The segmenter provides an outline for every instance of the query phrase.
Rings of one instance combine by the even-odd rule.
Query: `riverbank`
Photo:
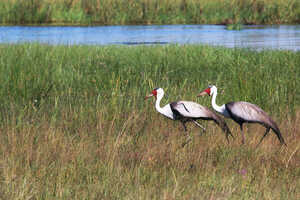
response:
[[[245,49],[230,49],[197,45],[133,46],[94,46],[76,45],[68,46],[32,44],[8,45],[0,45],[0,167],[0,194],[3,199],[197,199],[295,199],[299,198],[300,178],[300,154],[299,150],[300,130],[300,92],[298,87],[300,83],[299,52],[283,51],[252,51]],[[198,121],[207,128],[206,134],[198,135],[201,131],[192,124],[188,124],[189,132],[192,136],[192,141],[182,149],[181,145],[186,139],[180,123],[168,120],[155,111],[153,99],[145,101],[144,97],[155,87],[163,87],[166,93],[161,105],[177,100],[191,100],[211,108],[209,97],[196,98],[196,95],[209,84],[215,84],[219,87],[218,104],[240,100],[252,102],[264,109],[277,123],[287,143],[287,148],[280,146],[275,135],[272,131],[256,150],[255,146],[264,132],[264,128],[254,124],[245,126],[246,145],[241,146],[241,138],[239,127],[230,120],[226,120],[236,139],[227,144],[224,133],[212,122]]]
[[[285,0],[246,0],[242,1],[222,0],[204,0],[200,1],[184,0],[148,1],[149,0],[135,1],[109,0],[86,1],[80,0],[42,0],[22,1],[0,0],[0,24],[3,25],[67,25],[108,25],[143,24],[300,24],[300,4],[295,0],[283,1]]]

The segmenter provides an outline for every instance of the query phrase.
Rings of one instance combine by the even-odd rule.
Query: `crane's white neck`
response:
[[[164,114],[163,111],[163,110],[160,106],[160,102],[164,95],[164,93],[160,93],[162,94],[158,94],[156,98],[155,107],[158,112],[162,114]]]
[[[156,100],[155,105],[156,110],[163,115],[169,118],[174,120],[174,116],[170,106],[170,104],[165,105],[167,106],[161,107],[160,106],[160,102],[164,95],[164,93],[162,89],[159,89],[157,92]]]
[[[225,104],[221,105],[223,106],[219,106],[216,104],[217,88],[215,88],[212,95],[212,107],[215,108],[213,109],[226,117],[229,117],[229,114],[226,109]]]

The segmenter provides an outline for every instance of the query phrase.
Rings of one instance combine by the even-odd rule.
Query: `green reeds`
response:
[[[65,25],[80,25],[103,24],[199,24],[233,24],[237,23],[246,24],[296,24],[300,22],[300,14],[299,16],[300,6],[299,1],[295,0],[234,0],[202,0],[198,1],[190,0],[142,0],[138,1],[132,0],[128,1],[116,0],[91,0],[89,1],[81,0],[0,0],[0,24],[42,24]]]
[[[257,52],[244,49],[231,49],[194,45],[142,46],[133,47],[115,46],[56,46],[36,44],[0,45],[0,51],[0,184],[0,194],[3,199],[210,199],[295,199],[299,197],[300,180],[299,157],[300,110],[299,81],[300,81],[299,52],[283,51],[263,51]],[[210,107],[210,98],[196,98],[199,92],[210,84],[216,84],[219,88],[218,104],[240,100],[244,100],[257,104],[270,114],[277,123],[288,145],[281,148],[274,134],[270,134],[256,150],[256,146],[265,129],[258,125],[246,126],[246,144],[241,147],[239,127],[230,120],[226,120],[236,139],[227,144],[224,134],[214,123],[201,121],[208,131],[200,136],[201,131],[191,123],[187,125],[193,140],[182,149],[181,144],[187,140],[180,123],[168,120],[155,111],[153,100],[144,101],[144,97],[155,87],[165,88],[166,96],[162,101],[162,105],[175,100],[191,100]]]
[[[227,30],[242,30],[243,29],[243,25],[239,23],[235,23],[237,24],[228,24],[226,27]]]

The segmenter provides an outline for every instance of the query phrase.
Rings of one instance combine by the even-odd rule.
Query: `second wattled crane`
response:
[[[219,106],[216,104],[217,88],[216,86],[212,85],[197,95],[199,96],[203,96],[207,94],[212,97],[212,107],[219,113],[225,116],[226,117],[233,119],[234,121],[240,125],[241,132],[242,136],[242,143],[244,143],[245,142],[243,130],[243,123],[258,123],[266,127],[266,131],[265,133],[258,144],[258,146],[269,132],[271,128],[277,136],[277,137],[281,144],[287,145],[286,144],[277,125],[266,112],[256,105],[248,102],[238,101],[240,102],[232,102]]]

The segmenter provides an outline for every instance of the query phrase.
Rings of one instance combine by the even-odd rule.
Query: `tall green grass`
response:
[[[117,46],[54,46],[38,44],[22,44],[12,45],[0,44],[0,51],[0,196],[4,199],[297,199],[300,194],[300,154],[299,150],[300,128],[300,96],[299,85],[300,81],[299,52],[283,51],[265,51],[257,52],[244,49],[231,49],[194,45],[144,46],[131,47]],[[274,134],[270,133],[259,148],[254,149],[265,129],[258,125],[246,126],[246,145],[241,146],[239,127],[228,119],[227,123],[237,139],[227,144],[223,132],[211,122],[200,122],[207,127],[207,133],[200,136],[200,130],[190,124],[188,134],[192,134],[193,140],[183,148],[180,148],[186,137],[180,124],[165,118],[155,111],[153,100],[145,101],[143,97],[156,87],[162,87],[167,93],[161,104],[176,100],[191,100],[210,107],[210,98],[195,98],[198,93],[209,84],[216,84],[220,91],[217,101],[219,105],[228,101],[243,100],[257,104],[270,114],[278,124],[288,145],[288,148],[281,148]]]
[[[111,24],[296,24],[300,22],[300,4],[298,0],[201,0],[197,1],[193,0],[142,0],[138,1],[132,0],[127,1],[117,0],[92,0],[88,1],[82,0],[0,0],[0,24],[60,24],[64,25],[68,24],[72,25]]]

